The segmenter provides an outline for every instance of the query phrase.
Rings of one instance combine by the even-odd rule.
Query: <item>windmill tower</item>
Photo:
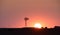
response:
[[[30,19],[26,17],[24,18],[25,22],[25,27],[27,27],[27,20],[28,20]]]

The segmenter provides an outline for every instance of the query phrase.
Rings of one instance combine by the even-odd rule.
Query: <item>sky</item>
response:
[[[58,0],[0,0],[0,28],[19,28],[24,27],[25,23],[24,25],[24,17],[28,17],[29,19],[27,23],[28,23],[28,27],[33,27],[36,22],[38,22],[44,27],[49,27],[60,26],[60,1]]]

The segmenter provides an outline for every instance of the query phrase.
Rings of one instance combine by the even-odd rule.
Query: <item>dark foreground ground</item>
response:
[[[0,35],[60,35],[60,27],[57,27],[53,28],[40,28],[42,29],[34,28],[0,28]]]

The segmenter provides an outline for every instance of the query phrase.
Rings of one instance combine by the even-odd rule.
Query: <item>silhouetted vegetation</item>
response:
[[[40,28],[42,29],[36,28],[29,28],[31,27],[27,28],[0,28],[0,35],[60,35],[60,27],[58,26],[53,27],[55,28],[46,28],[48,27],[44,28]]]

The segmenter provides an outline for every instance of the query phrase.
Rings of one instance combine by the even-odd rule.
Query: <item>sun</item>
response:
[[[35,23],[34,27],[37,28],[41,28],[42,27],[40,23]]]

